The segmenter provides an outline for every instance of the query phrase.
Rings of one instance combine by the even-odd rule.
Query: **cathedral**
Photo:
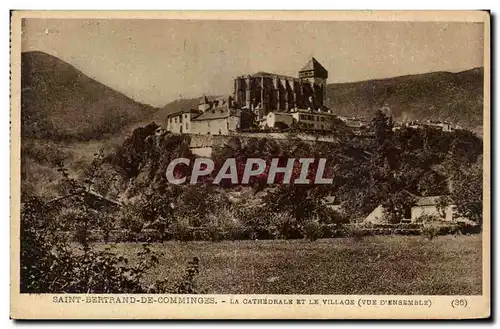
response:
[[[299,71],[298,77],[292,77],[276,74],[264,72],[259,72],[252,75],[246,75],[237,77],[234,81],[234,99],[235,105],[239,108],[245,108],[253,110],[259,119],[273,111],[286,112],[298,109],[306,109],[314,111],[321,111],[325,109],[326,87],[328,72],[314,57]]]

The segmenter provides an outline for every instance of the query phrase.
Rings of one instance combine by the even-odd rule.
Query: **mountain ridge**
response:
[[[38,51],[21,53],[21,85],[22,91],[21,100],[22,136],[32,138],[45,138],[53,140],[97,140],[119,132],[127,124],[140,120],[145,116],[149,116],[155,111],[155,107],[137,102],[123,94],[89,77],[70,64],[54,56]]]
[[[372,117],[375,109],[383,107],[389,107],[394,117],[398,120],[431,120],[450,121],[473,130],[482,126],[483,106],[483,90],[484,68],[481,67],[455,73],[443,71],[356,82],[336,84],[329,84],[327,88],[327,104],[337,115],[354,115]]]
[[[185,108],[192,108],[197,106],[200,97],[174,100],[159,108],[140,103],[86,75],[70,64],[54,56],[39,51],[22,53],[22,136],[60,141],[66,139],[80,141],[105,139],[130,132],[132,128],[154,121],[165,126],[169,114]],[[480,131],[482,126],[483,102],[483,85],[484,69],[480,67],[455,73],[443,71],[353,82],[327,84],[327,105],[336,115],[349,116],[372,117],[375,110],[381,107],[389,107],[396,120],[434,120],[449,121],[475,131]]]

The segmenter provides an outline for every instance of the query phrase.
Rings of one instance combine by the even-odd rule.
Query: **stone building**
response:
[[[191,120],[192,124],[192,128],[191,133],[196,134],[227,135],[240,129],[240,110],[234,109],[231,97],[221,97],[210,100],[205,96],[203,95],[198,106],[198,111],[202,113]]]
[[[419,196],[415,196],[416,200],[415,204],[405,209],[404,218],[401,219],[402,221],[416,223],[425,215],[433,217],[440,221],[446,222],[461,221],[467,221],[467,219],[457,217],[455,214],[456,205],[451,204],[446,206],[441,210],[439,206],[439,201],[442,196],[429,196],[425,197]],[[364,222],[374,224],[384,224],[388,223],[385,214],[385,209],[381,204],[365,218]]]
[[[328,71],[314,58],[312,58],[299,72],[297,77],[292,77],[276,74],[264,72],[259,72],[252,75],[246,75],[237,77],[234,81],[234,96],[235,104],[237,108],[253,109],[259,121],[271,111],[289,111],[292,109],[310,109],[314,111],[324,109],[326,101],[326,90]]]
[[[191,133],[192,129],[191,120],[195,117],[199,116],[202,112],[198,110],[194,109],[185,109],[180,111],[172,113],[167,117],[167,130],[171,132],[180,134],[185,133]]]
[[[294,109],[289,112],[281,112],[275,111],[267,113],[261,121],[260,124],[262,128],[273,128],[285,130],[292,127],[293,124],[297,129],[305,130],[330,131],[335,130],[339,123],[336,119],[336,116],[329,112],[325,111],[315,111],[298,109]]]
[[[242,110],[234,108],[234,103],[231,97],[212,97],[202,96],[196,109],[189,109],[183,110],[170,114],[167,118],[167,130],[173,133],[178,133],[222,135],[227,135],[240,129],[242,120]],[[249,120],[243,120],[244,125]]]
[[[438,206],[441,196],[428,196],[426,197],[419,197],[416,202],[411,208],[411,221],[416,222],[420,217],[425,215],[432,216],[436,217],[443,221],[454,221],[454,212],[457,206],[453,205],[448,205],[443,209],[439,209],[439,206]]]

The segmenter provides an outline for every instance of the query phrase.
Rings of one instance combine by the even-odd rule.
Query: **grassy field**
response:
[[[200,258],[200,274],[197,278],[197,285],[208,293],[247,294],[421,294],[430,295],[481,294],[481,235],[472,236],[441,236],[431,241],[419,236],[381,236],[367,237],[358,242],[351,238],[327,239],[311,242],[301,240],[285,241],[272,240],[266,241],[226,241],[218,243],[210,242],[168,242],[161,244],[153,244],[153,250],[164,253],[160,258],[160,265],[149,274],[148,281],[153,282],[157,279],[167,279],[176,280],[182,276],[189,260],[196,256]],[[137,260],[136,254],[141,248],[139,244],[123,243],[114,246],[116,253],[126,256],[132,261]]]

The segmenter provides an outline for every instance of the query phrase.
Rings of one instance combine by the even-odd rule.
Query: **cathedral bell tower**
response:
[[[309,85],[305,89],[310,91],[311,95],[305,95],[307,99],[312,99],[312,106],[314,110],[322,110],[325,105],[326,99],[326,88],[327,84],[328,72],[313,56],[299,72],[299,77],[301,81],[301,84]]]

